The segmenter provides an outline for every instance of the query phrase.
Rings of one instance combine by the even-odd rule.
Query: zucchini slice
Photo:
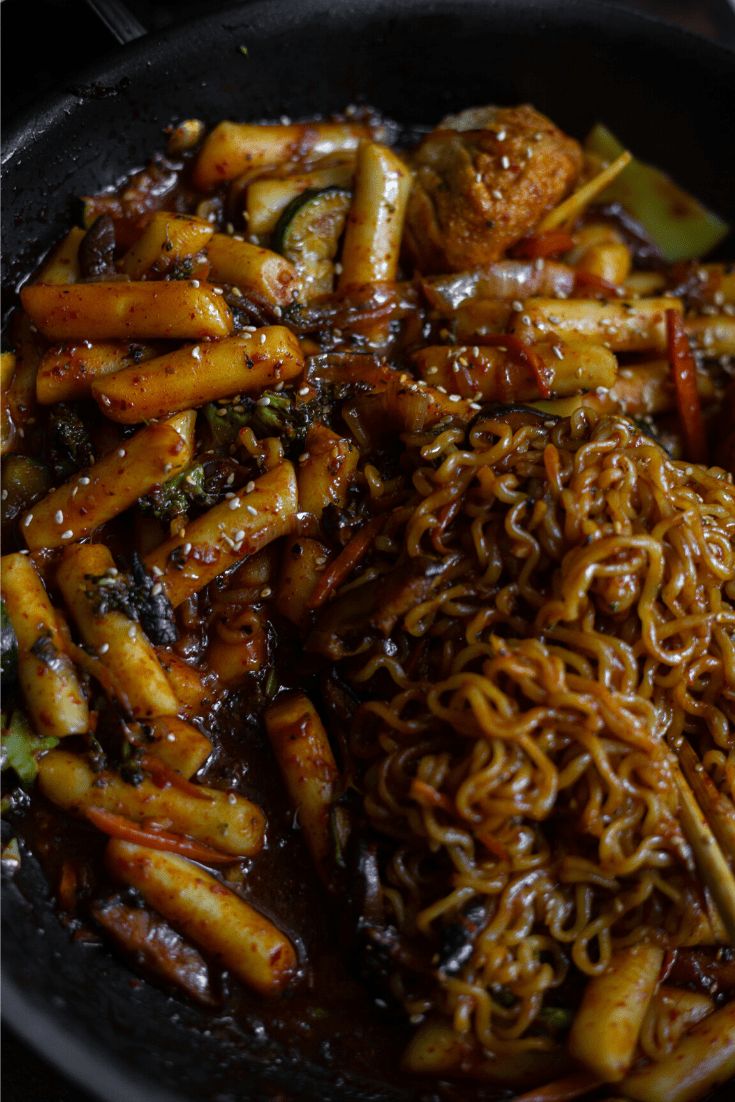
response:
[[[301,276],[302,286],[302,298],[306,301],[320,294],[328,293],[333,289],[334,263],[352,200],[351,191],[340,187],[333,186],[320,189],[310,189],[293,199],[283,211],[274,231],[273,248],[292,262]]]

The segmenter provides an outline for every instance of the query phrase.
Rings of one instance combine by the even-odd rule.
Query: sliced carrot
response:
[[[605,295],[607,297],[618,297],[621,293],[621,288],[615,284],[592,272],[580,271],[576,271],[574,278],[574,294],[592,293]]]
[[[354,535],[340,553],[320,576],[308,603],[310,609],[315,610],[327,601],[352,572],[366,554],[385,523],[385,516],[379,516],[371,519]]]
[[[108,835],[154,849],[169,851],[205,864],[228,864],[237,861],[237,857],[223,854],[186,836],[178,835],[152,826],[144,827],[124,817],[97,807],[90,807],[85,810],[86,816],[95,827]]]
[[[541,397],[546,398],[551,397],[549,372],[539,354],[531,347],[523,342],[517,335],[505,333],[499,334],[485,334],[476,338],[477,344],[489,346],[495,346],[506,349],[513,360],[531,370],[535,376]],[[513,395],[508,395],[508,400],[513,401]]]
[[[76,910],[78,885],[78,872],[76,866],[69,860],[64,860],[62,866],[59,884],[58,893],[59,901],[64,911],[73,912]]]
[[[139,758],[140,765],[149,773],[154,783],[161,788],[168,786],[174,787],[184,792],[194,798],[207,801],[211,798],[198,786],[194,784],[152,754],[145,751]]]
[[[440,808],[448,813],[453,814],[455,810],[453,803],[446,795],[439,792],[435,788],[415,777],[411,782],[408,795],[423,806],[428,806],[436,808]]]
[[[706,462],[708,452],[706,435],[696,377],[696,365],[684,327],[682,316],[675,309],[667,309],[666,314],[666,323],[668,355],[673,377],[678,413],[684,437],[687,458],[696,462]]]
[[[510,856],[508,850],[503,846],[501,842],[485,831],[478,831],[475,836],[489,852],[503,861],[510,861]]]
[[[555,229],[528,236],[520,240],[511,250],[513,256],[522,258],[537,259],[560,255],[571,250],[574,246],[574,239],[564,231]]]

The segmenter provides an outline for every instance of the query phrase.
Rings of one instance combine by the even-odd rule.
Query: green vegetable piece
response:
[[[50,469],[42,462],[28,456],[14,454],[4,457],[2,471],[2,487],[3,491],[2,508],[3,523],[9,523],[13,521],[29,507],[46,494],[52,485]]]
[[[574,1016],[572,1011],[562,1007],[548,1006],[541,1009],[538,1017],[540,1022],[554,1032],[561,1032],[570,1028]]]
[[[351,191],[335,186],[322,189],[310,189],[295,197],[283,211],[274,231],[273,248],[294,263],[302,278],[307,298],[333,290],[334,263],[352,200]]]
[[[662,171],[634,158],[599,198],[599,203],[618,202],[642,225],[659,249],[664,259],[671,262],[702,257],[727,236],[730,228],[718,215],[710,211],[676,184]],[[585,144],[586,152],[607,162],[613,161],[625,148],[606,127],[598,123],[589,134]]]
[[[210,429],[215,447],[226,447],[234,443],[240,428],[250,427],[258,438],[279,436],[286,447],[295,444],[302,444],[314,415],[309,403],[295,403],[289,393],[265,390],[258,400],[243,398],[236,402],[225,405],[210,403],[204,407],[204,413]]]
[[[13,714],[7,727],[3,716],[2,736],[0,734],[0,769],[13,768],[23,786],[29,786],[35,780],[38,770],[37,755],[56,746],[59,740],[54,737],[39,737],[33,730],[24,714],[17,709]]]
[[[148,495],[139,499],[138,504],[142,511],[151,513],[160,520],[166,522],[188,511],[193,503],[206,503],[205,476],[203,464],[197,464],[172,477]]]
[[[13,685],[17,679],[18,661],[18,645],[16,636],[4,601],[0,598],[0,664],[2,685],[5,690]]]
[[[11,872],[16,871],[21,865],[21,853],[17,837],[12,837],[2,849],[0,857],[4,871]]]

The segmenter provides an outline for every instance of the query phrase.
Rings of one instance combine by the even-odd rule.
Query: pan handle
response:
[[[121,0],[87,0],[88,5],[100,19],[121,45],[131,42],[145,35],[147,30]]]

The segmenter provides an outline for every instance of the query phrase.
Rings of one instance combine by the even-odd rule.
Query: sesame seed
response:
[[[266,395],[259,398],[256,404],[262,407],[266,407],[270,405],[270,398]]]
[[[162,583],[158,582],[152,587],[151,593],[154,597],[159,595],[163,592],[163,588]]]
[[[273,313],[275,317],[280,318],[282,315],[282,308],[278,305],[277,305],[273,307]]]
[[[434,375],[438,373],[439,372],[439,368],[435,366],[433,366],[426,369],[426,374],[429,375]]]
[[[126,449],[121,447],[117,451],[117,456],[121,458],[123,458],[127,455]]]
[[[61,540],[68,540],[73,538],[73,530],[68,529],[61,534]]]
[[[212,288],[212,292],[216,295],[223,295],[224,291],[222,287],[215,286],[213,287]]]
[[[266,598],[270,597],[272,593],[272,589],[267,586],[260,591],[260,595],[262,598]]]
[[[83,476],[79,478],[79,485],[86,486],[90,484],[91,480],[88,476]]]
[[[187,556],[191,552],[192,548],[192,544],[189,542],[185,542],[182,548],[183,555]]]
[[[227,222],[225,228],[228,235],[233,235],[234,233],[234,226],[231,222]]]
[[[511,303],[511,307],[514,312],[522,312],[524,307],[523,308],[523,303],[519,300],[513,300]]]
[[[162,577],[164,572],[156,565],[151,566],[151,572],[154,577]]]
[[[302,386],[298,391],[299,396],[307,396],[310,392],[310,388],[307,386]]]
[[[195,288],[199,288],[201,282],[197,279],[192,279],[191,282],[191,286]]]
[[[0,493],[0,498],[4,501],[7,499],[8,495],[8,491],[7,489],[3,489],[1,495]]]
[[[298,462],[301,464],[305,463],[310,457],[310,452],[303,452],[298,458]]]
[[[259,343],[261,344],[265,344],[267,339],[267,335],[263,332],[262,331],[259,335]]]
[[[237,543],[241,543],[244,539],[246,534],[244,530],[240,530],[236,532],[234,538]]]
[[[23,523],[24,523],[24,527],[28,527],[31,523],[33,519],[33,514],[29,513],[25,519]]]
[[[491,193],[493,198],[497,200],[503,200],[503,192],[498,189],[493,189]]]
[[[98,652],[100,655],[104,655],[109,651],[110,647],[109,643],[106,642],[99,646]]]
[[[235,286],[230,287],[231,293],[234,297],[238,298],[242,297],[242,292],[240,288]]]
[[[257,515],[257,509],[251,505],[246,505],[245,510],[248,514],[253,516]]]
[[[510,168],[510,160],[507,155],[503,155],[500,162],[503,169],[506,170]]]
[[[234,511],[239,508],[241,503],[239,497],[233,497],[228,504],[229,509]]]
[[[191,351],[191,355],[194,359],[199,360],[201,359],[201,350],[198,345],[193,347]]]
[[[280,116],[280,123],[285,126],[290,125],[291,121],[290,117],[284,114],[284,115]]]
[[[502,129],[496,133],[496,138],[499,142],[503,142],[507,137],[507,133],[505,129]]]
[[[245,485],[245,493],[252,493],[255,489],[255,482],[252,480]]]
[[[64,520],[64,515],[61,510],[57,510],[55,514],[55,522],[58,524],[62,524]]]
[[[552,351],[555,356],[558,360],[564,360],[564,355],[562,349],[559,345],[553,343],[552,347]]]
[[[455,394],[451,394],[450,396],[449,394],[449,401],[456,403],[456,402],[460,402],[462,400],[460,395]]]

